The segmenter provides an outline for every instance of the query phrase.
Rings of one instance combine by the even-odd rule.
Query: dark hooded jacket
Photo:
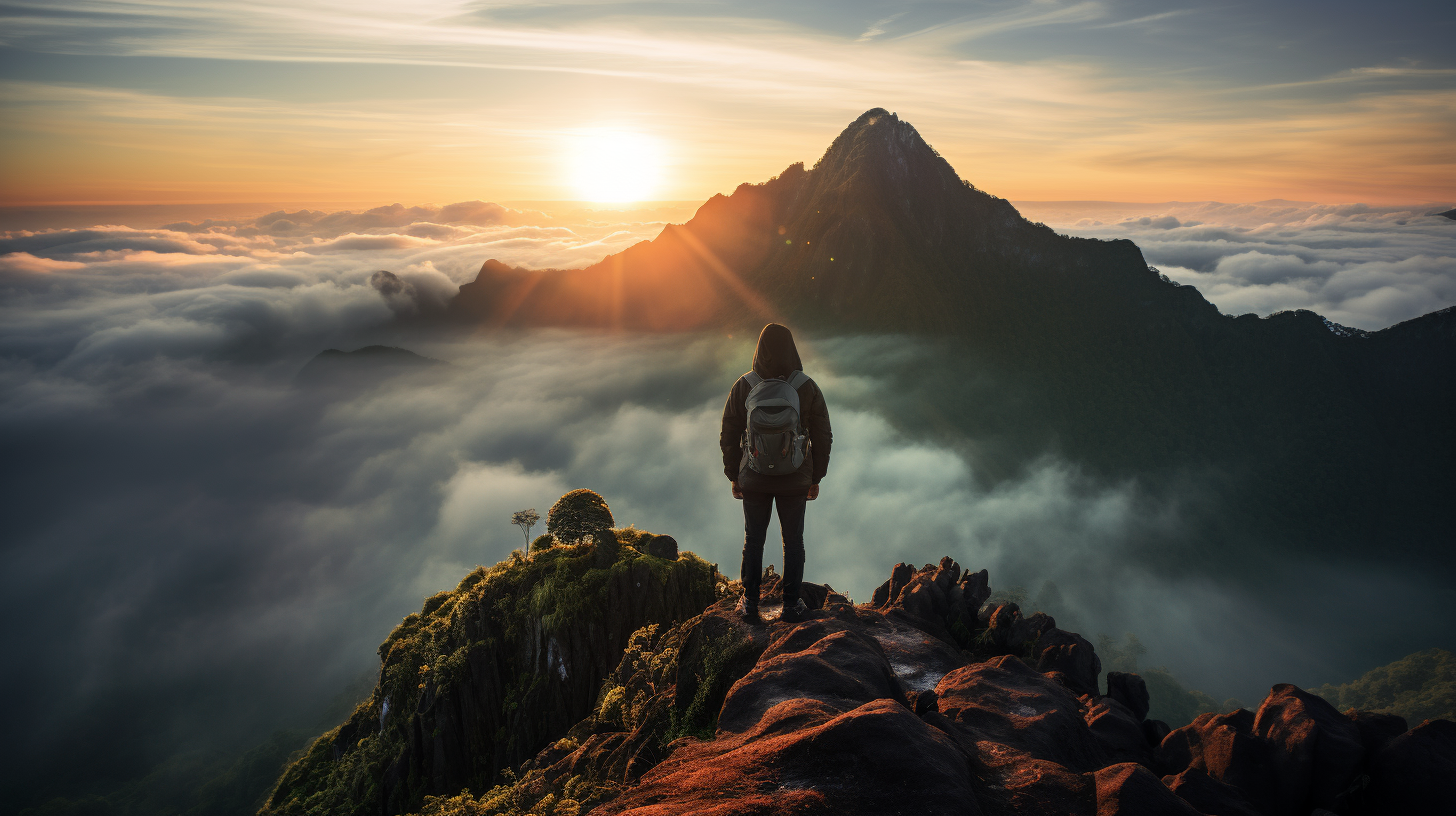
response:
[[[725,474],[730,481],[738,481],[741,490],[771,493],[797,493],[806,491],[811,484],[818,484],[827,472],[832,442],[832,434],[827,406],[818,385],[811,378],[797,389],[800,403],[800,417],[810,441],[810,447],[804,463],[795,474],[769,476],[743,466],[742,443],[747,421],[746,399],[751,389],[745,375],[735,382],[725,403],[720,438]],[[752,370],[762,378],[786,378],[795,371],[802,370],[802,364],[791,333],[787,327],[772,322],[763,329],[754,354]]]

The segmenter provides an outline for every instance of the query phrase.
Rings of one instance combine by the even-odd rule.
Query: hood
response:
[[[752,362],[752,370],[763,378],[783,378],[797,370],[802,370],[802,363],[790,330],[785,326],[775,323],[770,323],[765,326],[760,335]]]

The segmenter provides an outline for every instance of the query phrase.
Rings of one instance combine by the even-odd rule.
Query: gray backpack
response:
[[[810,380],[802,371],[795,371],[786,379],[765,379],[751,372],[744,376],[751,388],[746,400],[747,421],[743,442],[743,464],[759,473],[767,475],[790,475],[804,464],[809,446],[800,417],[800,404],[797,388]]]

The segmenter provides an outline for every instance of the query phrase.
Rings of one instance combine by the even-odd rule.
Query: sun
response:
[[[569,147],[568,170],[570,182],[582,200],[601,202],[624,202],[644,200],[657,189],[661,179],[663,158],[661,146],[656,139],[636,132],[620,130],[595,129],[575,134]]]

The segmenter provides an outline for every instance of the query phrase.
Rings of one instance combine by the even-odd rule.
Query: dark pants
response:
[[[803,531],[807,498],[805,494],[785,495],[744,491],[743,506],[745,518],[745,541],[742,558],[741,579],[744,585],[746,598],[758,601],[763,569],[763,550],[773,506],[777,503],[784,550],[783,592],[785,608],[791,608],[799,599],[805,559]]]

